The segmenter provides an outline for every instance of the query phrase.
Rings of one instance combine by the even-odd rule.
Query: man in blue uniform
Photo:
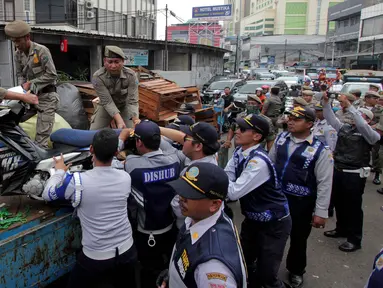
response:
[[[379,288],[383,287],[383,248],[378,255],[375,258],[373,266],[373,271],[370,276],[368,282],[366,286],[366,288]]]
[[[174,226],[175,219],[172,211],[171,202],[175,195],[173,190],[166,183],[173,180],[178,179],[180,172],[180,162],[176,154],[166,154],[160,149],[161,135],[159,126],[153,122],[146,120],[135,126],[134,135],[137,149],[140,155],[130,155],[126,158],[125,169],[130,175],[132,179],[132,194],[136,210],[136,215],[131,215],[133,219],[137,218],[137,230],[135,234],[135,243],[137,243],[138,257],[142,267],[141,272],[141,283],[142,287],[154,287],[158,273],[167,267],[169,263],[173,244],[174,244],[177,232]],[[120,136],[121,142],[124,142],[132,131],[131,129],[124,129]]]
[[[285,247],[291,228],[291,221],[287,199],[282,190],[274,165],[260,144],[269,132],[269,123],[262,116],[251,114],[243,118],[237,119],[238,128],[235,135],[238,147],[234,152],[225,169],[229,179],[228,199],[233,200],[240,200],[242,213],[245,217],[241,229],[241,241],[247,266],[249,270],[249,287],[258,287],[281,288],[285,287],[284,283],[277,278]],[[256,268],[254,264],[256,260]]]
[[[237,234],[232,222],[221,209],[223,202],[227,195],[229,180],[223,169],[213,164],[197,162],[189,166],[184,176],[170,183],[174,190],[180,197],[180,205],[183,215],[187,217],[183,226],[180,231],[175,244],[168,274],[169,280],[168,285],[163,277],[168,273],[162,273],[157,282],[157,287],[192,288],[203,288],[207,287],[214,288],[246,288],[246,271]]]
[[[324,144],[311,133],[311,130],[315,121],[315,112],[311,109],[307,107],[296,107],[290,113],[288,120],[288,132],[281,133],[277,138],[270,152],[269,156],[275,164],[275,167],[282,185],[282,191],[286,194],[289,204],[292,221],[292,227],[290,239],[290,247],[286,261],[287,269],[290,273],[290,283],[292,287],[301,287],[303,284],[303,275],[305,271],[307,259],[306,251],[307,247],[307,240],[311,232],[311,227],[320,228],[324,228],[326,220],[328,217],[328,208],[331,196],[333,160],[329,149],[325,148]]]
[[[136,249],[133,243],[132,231],[127,212],[127,200],[131,191],[131,177],[126,172],[115,169],[111,166],[113,157],[117,154],[118,142],[118,135],[112,129],[104,129],[96,133],[90,150],[93,155],[93,169],[80,174],[76,172],[72,174],[67,172],[70,165],[64,164],[63,157],[55,160],[56,172],[48,181],[43,193],[43,198],[47,201],[53,201],[58,199],[71,201],[81,222],[82,232],[82,250],[79,254],[68,284],[70,288],[96,287],[100,283],[111,284],[115,287],[126,287],[126,279],[129,279],[129,287],[135,287],[135,272],[134,267],[137,257]]]

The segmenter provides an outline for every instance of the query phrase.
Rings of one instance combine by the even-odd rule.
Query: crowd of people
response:
[[[335,209],[337,220],[335,229],[324,232],[325,237],[346,239],[338,248],[346,252],[352,252],[362,248],[363,220],[362,198],[372,159],[374,172],[374,184],[381,184],[382,158],[380,146],[383,124],[381,96],[373,84],[361,100],[361,91],[355,90],[338,96],[341,107],[335,114],[326,86],[322,85],[317,93],[313,92],[309,82],[300,89],[294,86],[290,94],[294,98],[293,109],[284,114],[279,87],[263,86],[248,97],[245,111],[239,115],[230,128],[223,148],[229,148],[235,143],[234,151],[224,170],[217,165],[217,154],[221,147],[216,127],[204,122],[195,122],[194,107],[184,103],[178,111],[178,118],[167,127],[160,127],[152,121],[138,119],[137,75],[123,65],[125,56],[118,46],[106,46],[104,53],[104,66],[93,75],[93,84],[100,101],[92,118],[91,129],[101,129],[95,135],[90,150],[93,156],[93,169],[82,173],[70,173],[70,164],[64,163],[63,156],[55,158],[55,172],[48,181],[42,196],[47,201],[70,200],[81,223],[82,233],[82,248],[69,280],[68,287],[94,287],[105,283],[118,287],[209,287],[213,288],[232,287],[302,287],[307,263],[307,241],[313,227],[323,229]],[[19,80],[25,90],[38,94],[19,94],[0,89],[0,98],[17,99],[39,105],[36,142],[44,148],[51,131],[51,119],[57,105],[55,84],[57,76],[49,51],[46,47],[30,41],[30,27],[21,20],[6,25],[5,32],[15,43],[18,50],[16,57]],[[367,288],[383,287],[383,251],[377,256]],[[239,234],[232,220],[233,214],[228,203],[239,200],[244,219]],[[223,96],[217,95],[214,103],[226,113],[235,105],[229,88]],[[288,282],[280,281],[278,274],[288,238],[290,241],[286,262],[289,273]],[[133,139],[137,153],[121,161],[115,157],[124,150],[127,139]],[[111,122],[123,129],[120,133],[108,128]]]
[[[218,167],[216,155],[220,148],[219,135],[215,127],[207,123],[195,122],[194,111],[190,105],[183,105],[175,122],[165,128],[145,119],[132,128],[126,128],[118,135],[111,129],[102,129],[95,135],[91,149],[95,169],[82,173],[69,173],[62,159],[56,159],[56,174],[52,176],[44,190],[43,196],[45,200],[68,199],[73,202],[83,230],[83,247],[70,278],[69,287],[88,287],[101,281],[107,281],[123,287],[127,276],[133,288],[138,281],[142,287],[302,287],[307,263],[307,240],[313,228],[324,229],[331,209],[335,209],[337,220],[335,229],[323,232],[326,237],[346,239],[338,248],[346,253],[361,249],[363,226],[362,196],[370,170],[369,165],[373,149],[380,140],[378,106],[368,98],[380,99],[380,95],[372,90],[367,92],[364,101],[375,105],[356,106],[358,91],[339,95],[338,100],[346,117],[342,118],[333,111],[328,93],[323,90],[320,98],[305,87],[301,97],[294,97],[294,107],[281,122],[281,106],[277,87],[271,87],[269,97],[263,102],[257,95],[249,95],[245,112],[238,116],[223,146],[230,147],[234,137],[236,149],[224,169]],[[138,155],[128,155],[123,163],[114,158],[129,137],[134,137]],[[239,235],[231,219],[233,214],[227,202],[239,200],[244,218]],[[368,287],[380,287],[382,279],[380,270],[382,254],[378,256]],[[288,238],[290,241],[286,262],[289,273],[288,283],[279,279],[278,274]],[[138,262],[140,269],[139,280],[133,276]]]

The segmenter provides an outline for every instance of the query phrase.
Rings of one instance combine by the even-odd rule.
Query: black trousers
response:
[[[307,264],[307,256],[306,252],[307,248],[307,240],[311,232],[312,226],[312,219],[316,201],[315,197],[300,197],[296,196],[286,195],[289,203],[290,212],[292,220],[292,228],[290,238],[290,246],[287,257],[286,262],[287,269],[290,273],[301,276],[305,273],[305,269]]]
[[[87,257],[82,251],[78,254],[76,263],[71,273],[67,288],[95,288],[99,287],[130,288],[136,288],[135,273],[135,266],[137,262],[137,252],[134,244],[128,251],[111,259],[105,260],[94,260]]]
[[[363,221],[362,198],[366,182],[366,178],[360,178],[360,175],[355,173],[347,173],[334,169],[333,184],[333,193],[337,219],[336,230],[347,237],[347,241],[356,245],[360,245],[361,243],[363,231]]]
[[[141,265],[140,277],[141,283],[141,288],[152,287],[156,287],[156,280],[160,272],[165,269],[168,269],[173,248],[176,241],[177,233],[177,229],[173,227],[173,229],[163,234],[159,235],[153,235],[155,239],[156,243],[154,247],[150,247],[148,244],[149,235],[136,231],[135,236],[135,242],[137,247],[138,255],[138,259]]]
[[[287,217],[279,221],[278,220],[267,222],[259,222],[246,219],[242,222],[241,233],[240,235],[242,247],[246,264],[248,268],[248,276],[249,288],[257,287],[258,288],[262,287],[267,288],[280,288],[285,287],[282,281],[278,279],[278,273],[283,256],[285,246],[291,230],[291,217]]]

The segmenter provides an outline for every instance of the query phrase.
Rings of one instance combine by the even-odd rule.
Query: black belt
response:
[[[55,85],[49,85],[45,87],[39,91],[37,95],[39,95],[47,93],[56,92],[57,90]]]

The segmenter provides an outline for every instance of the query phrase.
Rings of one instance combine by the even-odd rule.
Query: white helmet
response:
[[[220,90],[214,90],[213,94],[215,95],[219,94],[220,96],[221,92]]]
[[[256,91],[262,91],[264,90],[260,87],[256,88]]]

